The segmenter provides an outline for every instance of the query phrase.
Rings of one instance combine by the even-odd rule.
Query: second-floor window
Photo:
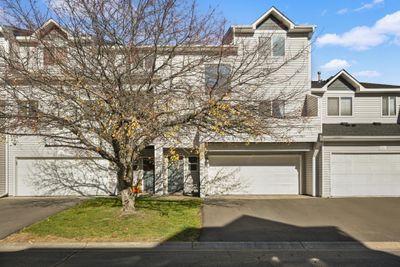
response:
[[[259,111],[260,115],[265,117],[284,118],[285,116],[285,101],[281,100],[264,100],[259,103]]]
[[[43,61],[45,66],[51,66],[56,65],[63,62],[66,59],[67,51],[65,47],[48,47],[44,49]]]
[[[285,56],[285,37],[281,35],[276,35],[272,36],[272,55],[275,57],[281,57]]]
[[[18,102],[17,100],[18,110],[18,116],[22,118],[36,118],[38,114],[38,101],[34,100],[19,100]]]
[[[352,98],[350,97],[328,97],[328,116],[352,116],[353,109],[352,104]]]
[[[394,116],[397,114],[396,105],[396,96],[383,96],[382,99],[382,115],[385,116]]]
[[[224,91],[230,88],[230,83],[231,69],[230,65],[226,64],[212,64],[210,65],[206,65],[205,68],[205,81],[207,89],[210,90],[218,89]]]

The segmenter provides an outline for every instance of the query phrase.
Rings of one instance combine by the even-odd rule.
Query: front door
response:
[[[184,188],[184,160],[182,156],[180,156],[178,160],[170,161],[169,160],[168,169],[168,192],[173,194],[174,193],[179,193],[183,192]]]
[[[154,174],[154,159],[152,158],[143,158],[143,192],[152,193],[154,193],[154,179],[155,175]]]

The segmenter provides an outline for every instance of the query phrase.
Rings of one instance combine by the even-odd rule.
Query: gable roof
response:
[[[255,29],[261,24],[269,17],[272,16],[276,18],[282,22],[288,29],[291,29],[295,27],[295,24],[281,12],[276,8],[273,6],[252,24],[252,28]]]
[[[233,33],[243,34],[253,34],[259,25],[263,23],[266,19],[272,16],[280,21],[287,28],[289,33],[301,33],[308,34],[309,38],[311,38],[314,31],[316,27],[315,25],[297,25],[287,17],[280,11],[275,7],[273,6],[266,12],[256,20],[253,24],[249,25],[233,25],[227,30],[226,37]]]
[[[367,91],[364,89],[377,89],[381,90],[388,89],[400,90],[400,85],[396,85],[382,84],[375,83],[361,82],[354,78],[350,73],[343,69],[333,76],[330,77],[326,80],[316,81],[312,81],[311,84],[311,88],[314,89],[322,90],[326,90],[329,85],[330,85],[340,77],[343,77],[358,89],[358,91]]]

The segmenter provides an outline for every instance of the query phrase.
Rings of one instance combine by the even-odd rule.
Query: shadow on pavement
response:
[[[117,247],[106,243],[96,247],[76,248],[69,246],[53,248],[30,248],[18,251],[0,251],[0,266],[375,266],[400,266],[400,257],[389,253],[369,249],[347,234],[336,227],[303,227],[247,216],[243,216],[223,227],[202,229],[202,236],[204,232],[212,233],[215,238],[214,242],[173,243],[165,242],[150,248],[133,248],[128,245]],[[178,236],[186,236],[187,231],[192,232],[197,229],[188,228],[169,239],[176,240]],[[233,238],[221,240],[217,234],[222,231],[231,234]],[[239,242],[231,243],[225,241],[255,241],[256,242],[243,243]],[[324,246],[324,244],[333,244],[339,241],[335,247]],[[246,230],[242,231],[245,224]],[[320,244],[314,248],[314,244]],[[318,243],[314,240],[323,241]]]

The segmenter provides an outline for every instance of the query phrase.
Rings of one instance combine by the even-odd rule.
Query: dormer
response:
[[[280,30],[289,31],[289,29],[293,29],[296,25],[282,13],[274,7],[273,7],[265,13],[258,19],[252,24],[252,29],[255,30]]]
[[[366,93],[391,93],[393,92],[400,93],[400,86],[383,84],[369,83],[359,81],[348,72],[343,69],[335,75],[331,77],[326,80],[312,81],[312,92],[321,94],[327,92],[343,92]]]
[[[272,7],[255,21],[255,22],[250,25],[241,25],[231,26],[227,32],[225,36],[225,43],[230,43],[234,42],[234,37],[252,37],[258,31],[279,31],[284,32],[290,35],[306,36],[310,40],[315,29],[315,25],[297,25],[276,8]]]

